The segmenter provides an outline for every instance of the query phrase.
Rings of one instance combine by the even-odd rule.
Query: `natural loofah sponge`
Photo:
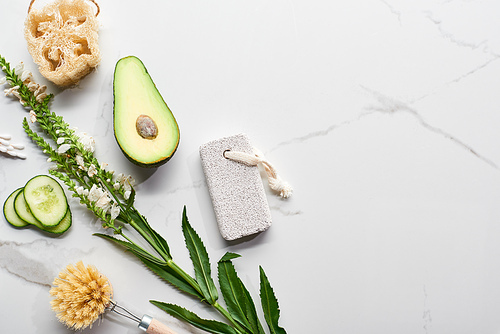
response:
[[[30,8],[25,24],[25,37],[27,41],[29,51],[43,76],[57,85],[64,86],[75,84],[97,66],[100,60],[100,54],[98,46],[98,23],[92,6],[84,0],[56,0],[39,10]]]

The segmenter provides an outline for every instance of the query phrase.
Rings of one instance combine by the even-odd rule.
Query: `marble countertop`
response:
[[[260,264],[265,270],[281,305],[280,324],[290,333],[416,333],[491,334],[500,332],[500,128],[500,19],[500,2],[493,0],[400,1],[396,0],[312,1],[123,1],[113,3],[99,0],[100,46],[103,57],[98,69],[72,88],[60,90],[40,76],[27,50],[22,31],[29,1],[9,1],[1,5],[0,54],[14,65],[21,61],[56,95],[50,109],[63,117],[69,124],[95,136],[97,157],[117,171],[132,175],[138,180],[136,206],[169,242],[174,258],[183,267],[192,268],[181,232],[182,207],[186,205],[190,222],[204,241],[213,264],[227,251],[243,255],[233,262],[254,299],[258,301]],[[74,219],[72,228],[60,237],[49,237],[33,229],[17,230],[0,221],[0,314],[2,332],[31,333],[69,333],[50,309],[48,292],[53,278],[66,265],[80,260],[94,265],[111,279],[118,302],[138,314],[151,314],[180,333],[202,333],[149,304],[151,298],[184,306],[204,317],[222,320],[212,311],[166,284],[145,269],[133,255],[91,234],[101,231],[100,224],[93,214],[74,200],[70,202]],[[265,186],[273,221],[271,228],[253,238],[227,243],[220,235],[197,150],[208,141],[244,132],[295,189],[291,198],[283,201]],[[180,147],[168,164],[153,170],[133,166],[120,152],[113,135],[113,70],[118,59],[133,54],[142,60],[180,125],[181,135]],[[36,174],[46,174],[50,164],[24,133],[20,123],[27,113],[16,100],[0,96],[0,133],[10,133],[13,141],[25,144],[26,161],[0,156],[0,201]],[[100,322],[83,333],[141,333],[133,322],[109,313]]]

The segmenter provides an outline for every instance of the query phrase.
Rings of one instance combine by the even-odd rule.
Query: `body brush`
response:
[[[90,265],[86,266],[81,261],[74,265],[68,265],[54,280],[50,293],[54,298],[51,302],[52,309],[56,312],[59,321],[63,323],[73,330],[80,330],[90,326],[101,316],[107,311],[116,313],[137,322],[139,328],[150,334],[174,334],[176,333],[160,322],[147,315],[140,318],[118,304],[112,299],[113,295],[113,289],[107,277],[100,273],[95,267]]]

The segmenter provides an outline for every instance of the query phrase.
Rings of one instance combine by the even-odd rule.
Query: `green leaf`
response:
[[[203,300],[203,296],[199,293],[183,278],[164,263],[139,247],[127,241],[124,241],[105,234],[95,233],[94,235],[98,236],[116,243],[130,251],[140,259],[147,267],[161,278],[168,282],[180,290],[197,297]]]
[[[252,298],[249,292],[246,288],[241,280],[240,279],[240,283],[242,287],[244,294],[244,300],[243,304],[245,305],[247,318],[252,326],[252,333],[265,334],[264,330],[258,318],[256,308]]]
[[[135,255],[142,259],[143,258],[155,263],[162,264],[156,258],[147,252],[136,245],[131,243],[130,242],[121,240],[109,235],[98,233],[94,233],[94,235],[111,241],[116,243],[130,251]]]
[[[195,272],[196,279],[207,302],[213,305],[218,298],[218,292],[211,276],[211,268],[208,254],[204,245],[201,239],[189,223],[186,212],[186,208],[184,206],[182,224],[182,228],[185,239],[186,245],[189,251],[191,260],[192,260]]]
[[[271,333],[272,334],[286,334],[285,328],[279,327],[278,322],[280,314],[279,306],[273,290],[265,273],[262,267],[259,266],[260,270],[260,294],[262,306],[264,313],[265,318]]]
[[[172,316],[185,321],[193,325],[194,326],[210,333],[219,334],[238,334],[238,332],[230,326],[224,323],[213,320],[202,319],[194,313],[176,305],[152,300],[149,301],[156,306],[163,310]]]
[[[129,216],[133,221],[133,223],[138,226],[136,227],[147,234],[151,238],[152,242],[162,250],[164,254],[159,254],[166,260],[172,259],[167,241],[158,233],[150,226],[145,217],[138,212],[135,208],[130,208]],[[135,228],[136,226],[130,224]]]
[[[252,331],[252,327],[247,317],[247,312],[245,302],[246,297],[240,280],[237,275],[233,265],[230,260],[235,257],[231,256],[238,254],[226,253],[218,263],[218,276],[220,288],[228,310],[232,317],[241,325],[250,332]]]
[[[168,282],[180,290],[187,293],[199,298],[200,300],[205,298],[195,289],[182,277],[168,266],[164,264],[158,264],[147,259],[139,257],[141,260],[147,267],[161,278]]]
[[[224,256],[219,260],[219,262],[228,261],[237,258],[242,256],[236,253],[226,252]]]
[[[250,294],[239,277],[237,275],[235,268],[230,260],[241,256],[240,255],[227,252],[221,259],[218,264],[218,274],[221,291],[227,306],[228,310],[231,315],[239,324],[252,333],[265,333],[258,318],[255,305]]]
[[[128,209],[133,206],[135,200],[135,196],[136,194],[135,190],[132,186],[130,195],[126,203],[126,208]]]

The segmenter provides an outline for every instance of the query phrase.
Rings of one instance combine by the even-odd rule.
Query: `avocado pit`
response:
[[[141,114],[137,119],[136,122],[136,128],[137,132],[142,138],[151,140],[156,138],[158,134],[158,128],[156,124],[152,118],[146,115]]]

